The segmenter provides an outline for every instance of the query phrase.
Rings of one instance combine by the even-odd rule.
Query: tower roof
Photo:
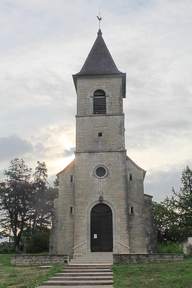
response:
[[[97,32],[97,37],[89,54],[82,68],[79,73],[73,75],[75,86],[76,88],[76,78],[79,76],[108,75],[118,75],[122,77],[123,79],[124,92],[123,97],[125,97],[125,89],[126,73],[123,73],[118,70],[116,65],[105,43],[103,39],[101,30],[99,29],[98,34]]]
[[[96,75],[101,74],[99,75],[108,74],[124,74],[118,70],[110,53],[103,39],[101,30],[99,28],[98,35],[92,48],[80,72],[75,75]]]

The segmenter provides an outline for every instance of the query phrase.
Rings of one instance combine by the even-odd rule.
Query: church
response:
[[[146,172],[130,159],[126,152],[123,105],[123,101],[126,97],[126,74],[119,71],[103,39],[101,30],[99,29],[95,42],[80,72],[72,76],[77,95],[76,136],[76,145],[75,158],[68,166],[58,173],[59,183],[59,196],[54,202],[54,210],[53,225],[50,237],[50,254],[70,254],[70,259],[91,252],[112,252],[118,254],[128,254],[135,253],[140,254],[157,253],[156,231],[153,214],[152,201],[152,196],[144,194],[144,180]]]

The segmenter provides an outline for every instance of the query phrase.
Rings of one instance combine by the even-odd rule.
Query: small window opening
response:
[[[132,181],[133,179],[133,177],[131,173],[129,176],[129,180]]]
[[[132,205],[131,210],[131,214],[135,213],[134,212],[134,207]]]
[[[93,103],[93,113],[96,114],[106,114],[106,96],[104,91],[99,89],[94,92]]]
[[[130,214],[134,214],[134,207],[132,206],[130,206]]]
[[[102,132],[99,132],[98,135],[98,137],[102,137]]]
[[[73,206],[70,206],[69,209],[69,214],[73,214]]]
[[[74,182],[74,175],[70,175],[70,182]]]

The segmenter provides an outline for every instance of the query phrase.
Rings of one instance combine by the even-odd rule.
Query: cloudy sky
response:
[[[4,179],[3,171],[8,168],[10,161],[16,157],[23,158],[29,167],[35,168],[38,160],[47,164],[50,185],[55,178],[55,174],[64,168],[74,157],[75,143],[75,130],[76,96],[72,75],[79,72],[97,36],[98,26],[97,16],[100,10],[102,18],[101,27],[104,39],[119,70],[127,73],[127,97],[124,101],[127,155],[138,165],[147,171],[145,182],[145,193],[153,195],[155,201],[162,201],[166,195],[171,196],[171,188],[179,189],[181,172],[188,164],[192,170],[192,31],[192,0],[91,0],[0,0],[0,143],[0,180]]]

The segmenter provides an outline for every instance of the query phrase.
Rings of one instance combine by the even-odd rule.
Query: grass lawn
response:
[[[156,288],[166,287],[181,288],[192,288],[192,258],[188,258],[183,261],[173,262],[168,262],[153,264],[146,264],[124,265],[115,265],[111,267],[114,273],[114,288],[124,288],[128,287],[141,288],[145,287]]]
[[[33,288],[41,285],[42,282],[47,280],[50,277],[59,271],[64,267],[64,265],[60,266],[55,266],[51,268],[41,268],[37,266],[11,266],[11,256],[13,255],[5,254],[0,254],[0,288],[6,288],[13,285],[20,284],[24,284],[23,288]]]
[[[141,288],[145,287],[158,288],[166,287],[167,288],[171,287],[174,288],[192,288],[192,258],[188,258],[183,261],[175,262],[167,262],[155,264],[146,264],[124,265],[113,265],[112,269],[114,272],[114,288],[124,288],[128,287]],[[0,254],[0,288],[6,288],[9,286],[23,283],[25,288],[33,288],[41,285],[41,283],[62,269],[65,265],[59,266],[55,266],[51,268],[42,268],[35,266],[21,266],[11,266],[11,255],[5,254]]]

